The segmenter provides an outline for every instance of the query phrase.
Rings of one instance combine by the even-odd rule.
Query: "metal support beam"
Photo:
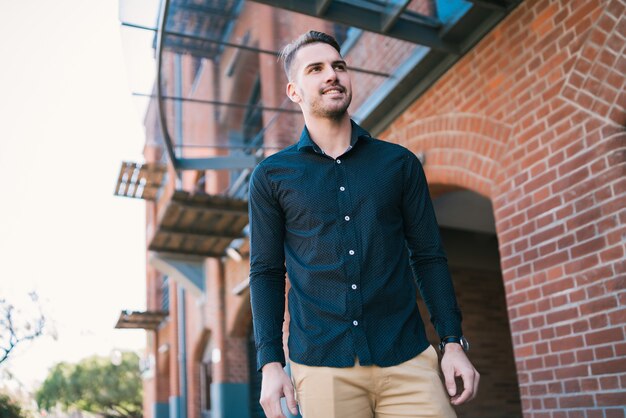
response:
[[[240,108],[255,108],[264,111],[273,112],[296,113],[300,114],[301,110],[270,107],[260,105],[236,103],[226,102],[211,100],[198,99],[170,96],[162,96],[162,100],[170,100],[180,102],[187,102],[200,104]],[[133,92],[133,96],[144,97],[157,98],[157,96],[152,94]]]
[[[316,0],[316,14],[318,17],[322,17],[325,13],[332,0]]]
[[[500,11],[506,11],[510,6],[506,1],[490,0],[465,0],[470,2],[479,7],[491,10]]]
[[[245,156],[229,157],[196,158],[179,158],[177,161],[178,168],[182,170],[210,170],[239,169],[254,168],[259,160],[257,157],[249,155]]]
[[[434,27],[433,19],[414,13],[405,12],[400,14],[394,24],[390,26],[387,32],[381,31],[386,14],[384,8],[374,8],[372,4],[360,1],[335,1],[330,2],[324,15],[324,19],[385,35],[406,41],[426,46],[442,52],[458,55],[460,50],[455,43],[446,41],[439,36],[438,27]],[[312,16],[317,16],[317,3],[309,0],[252,0],[256,2]]]
[[[169,134],[167,127],[167,123],[164,105],[162,86],[163,81],[162,66],[164,38],[164,34],[169,8],[169,0],[163,0],[161,7],[158,26],[160,30],[157,31],[157,38],[156,43],[157,47],[156,56],[156,85],[157,109],[159,124],[169,158],[172,165],[175,171],[177,170],[177,161],[173,146],[172,139]],[[176,176],[179,176],[178,171]]]
[[[213,232],[213,233],[192,232],[181,230],[174,228],[165,227],[161,226],[159,229],[159,232],[180,236],[184,238],[191,238],[204,239],[209,238],[222,239],[226,239],[233,240],[239,238],[244,238],[243,234],[222,234]]]
[[[195,13],[199,13],[212,15],[216,15],[222,17],[231,19],[237,17],[237,15],[231,11],[226,10],[208,6],[189,3],[185,4],[178,4],[172,8],[175,11],[181,10]]]
[[[384,33],[388,32],[395,23],[402,13],[406,8],[410,2],[410,0],[391,0],[388,4],[385,10],[385,14],[382,20],[381,31]]]

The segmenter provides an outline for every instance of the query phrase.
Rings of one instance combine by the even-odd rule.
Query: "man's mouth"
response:
[[[340,87],[331,87],[324,89],[322,92],[323,95],[330,94],[339,94],[344,92],[344,89]]]

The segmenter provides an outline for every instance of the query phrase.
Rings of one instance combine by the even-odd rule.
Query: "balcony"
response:
[[[188,256],[211,257],[222,257],[233,240],[244,237],[243,231],[248,222],[247,201],[224,196],[217,196],[200,193],[193,194],[182,191],[175,191],[165,204],[159,216],[158,225],[148,247],[152,251],[163,253]]]

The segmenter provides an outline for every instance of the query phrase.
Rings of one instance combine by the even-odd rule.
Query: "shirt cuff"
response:
[[[267,345],[267,346],[260,348],[257,353],[257,371],[261,371],[262,367],[266,364],[273,362],[280,362],[283,367],[286,365],[284,351],[282,346]]]
[[[456,318],[449,318],[438,330],[438,332],[440,339],[450,336],[454,336],[459,337],[463,336],[462,329],[460,321]]]

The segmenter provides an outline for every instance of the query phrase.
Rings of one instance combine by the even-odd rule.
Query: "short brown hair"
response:
[[[337,41],[332,36],[322,32],[311,30],[301,35],[296,39],[284,47],[279,56],[279,57],[283,62],[284,69],[288,79],[291,80],[290,72],[291,70],[294,58],[298,50],[305,46],[316,43],[324,43],[330,45],[340,53],[340,47]]]

